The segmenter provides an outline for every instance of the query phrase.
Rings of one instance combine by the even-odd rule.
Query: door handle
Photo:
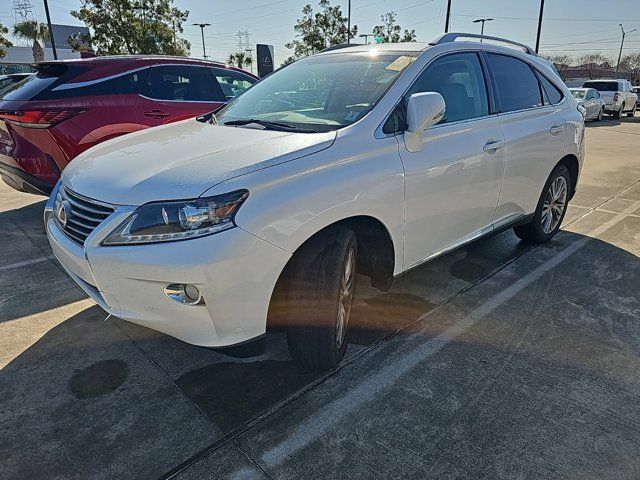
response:
[[[549,133],[552,135],[556,135],[562,132],[563,130],[563,126],[561,125],[554,125],[550,127]]]
[[[484,145],[483,150],[488,153],[493,153],[504,146],[504,141],[500,140],[496,140],[498,141],[492,141],[488,142]]]
[[[150,117],[159,119],[164,118],[169,116],[169,114],[161,111],[159,110],[154,110],[150,111],[144,112],[144,115]]]

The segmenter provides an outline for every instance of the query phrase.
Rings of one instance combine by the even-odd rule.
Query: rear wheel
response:
[[[602,121],[604,115],[605,109],[604,111],[604,107],[602,107],[599,112],[597,117],[597,121]]]
[[[569,194],[569,190],[571,183],[571,176],[569,171],[565,165],[558,165],[553,171],[546,183],[538,203],[533,219],[528,224],[515,227],[514,231],[517,236],[524,241],[532,243],[544,243],[550,240],[558,231],[565,215],[568,203]]]
[[[628,117],[634,117],[636,112],[637,107],[637,103],[635,103],[632,110],[629,112],[627,114]]]
[[[619,110],[613,113],[613,118],[615,119],[619,119],[621,118],[624,107],[624,105],[622,105]]]
[[[288,347],[293,358],[302,366],[313,369],[324,369],[336,367],[344,355],[347,347],[349,320],[355,289],[357,266],[357,241],[353,231],[345,227],[335,227],[319,234],[311,240],[296,253],[291,266],[286,310]]]

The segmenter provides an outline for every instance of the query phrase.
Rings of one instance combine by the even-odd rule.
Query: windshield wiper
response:
[[[310,133],[317,133],[317,131],[309,128],[299,127],[292,125],[278,122],[274,122],[258,119],[244,119],[240,120],[234,120],[228,121],[223,123],[223,125],[236,126],[242,126],[250,124],[256,124],[262,126],[267,129],[281,131],[289,132]]]

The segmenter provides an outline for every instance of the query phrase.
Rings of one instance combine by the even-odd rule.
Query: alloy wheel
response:
[[[338,307],[336,329],[336,340],[337,348],[340,349],[345,341],[351,307],[352,306],[355,281],[355,250],[352,248],[348,251],[346,260],[344,264],[339,286],[339,290]]]
[[[544,233],[549,234],[555,230],[561,221],[567,202],[568,189],[567,182],[564,176],[558,176],[551,184],[545,196],[541,217],[541,225]]]

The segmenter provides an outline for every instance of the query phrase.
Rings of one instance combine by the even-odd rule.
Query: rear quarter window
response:
[[[127,73],[103,80],[99,80],[88,82],[78,82],[78,86],[71,83],[67,83],[59,84],[47,91],[38,94],[37,99],[43,100],[80,97],[95,96],[116,95],[137,94],[139,91],[148,71],[148,68],[138,71]]]

